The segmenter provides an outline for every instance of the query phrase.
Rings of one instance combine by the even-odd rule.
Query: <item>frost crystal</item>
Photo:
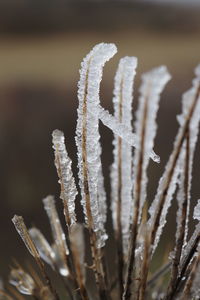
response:
[[[117,222],[117,214],[121,213],[121,220],[124,251],[127,252],[129,235],[129,219],[132,197],[132,186],[133,182],[132,177],[132,147],[119,137],[115,133],[113,142],[114,148],[113,153],[114,157],[114,161],[112,165],[111,174],[112,200],[112,213],[114,229],[119,230]],[[119,123],[119,125],[123,124],[132,135],[132,116],[133,82],[136,72],[135,70],[137,66],[137,58],[133,57],[125,57],[120,60],[117,72],[115,78],[114,96],[113,100],[114,108],[114,116]]]
[[[84,209],[85,219],[89,227],[93,227],[93,229],[96,233],[98,238],[97,243],[98,248],[103,247],[107,238],[105,231],[103,219],[104,218],[101,213],[102,209],[102,205],[105,209],[105,196],[101,197],[102,193],[98,190],[100,186],[102,190],[102,178],[99,178],[99,173],[101,176],[101,162],[100,158],[101,150],[99,141],[100,137],[99,132],[99,112],[98,107],[100,102],[99,95],[99,91],[103,68],[104,64],[115,54],[117,50],[115,44],[106,44],[102,43],[95,46],[91,52],[86,56],[81,65],[80,78],[78,86],[78,97],[79,101],[78,114],[76,133],[76,142],[78,150],[79,181],[81,189],[82,203]],[[92,224],[88,224],[88,215],[89,211],[87,211],[89,207],[92,215]],[[88,202],[86,206],[86,201]]]
[[[75,206],[75,200],[77,193],[77,191],[71,167],[71,159],[70,159],[66,150],[64,136],[63,132],[62,132],[58,130],[54,130],[52,134],[53,138],[53,148],[55,151],[55,164],[59,178],[59,182],[61,186],[61,192],[60,197],[63,201],[64,205],[64,209],[65,215],[68,220],[69,225],[73,225],[76,221]],[[67,207],[67,212],[66,210]]]
[[[196,205],[194,209],[193,218],[199,221],[200,221],[200,199],[199,199],[197,204]]]

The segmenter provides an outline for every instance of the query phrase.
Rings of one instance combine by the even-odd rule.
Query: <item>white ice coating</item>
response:
[[[198,220],[199,222],[200,220],[200,199],[199,199],[194,209],[193,218],[194,219]]]
[[[140,200],[139,206],[139,217],[138,222],[140,223],[142,212],[143,207],[146,200],[147,177],[147,170],[149,163],[149,155],[148,155],[154,146],[154,141],[157,129],[156,118],[159,105],[160,95],[168,81],[169,81],[171,77],[165,66],[161,66],[142,75],[142,83],[140,89],[139,106],[136,114],[135,131],[138,138],[138,148],[136,148],[133,161],[133,168],[134,182],[137,180],[139,169],[142,163],[141,180],[140,195],[138,195]],[[135,199],[137,190],[136,184],[133,189],[133,195]]]
[[[112,130],[114,134],[122,138],[122,140],[131,146],[136,148],[140,147],[138,145],[138,139],[136,134],[135,134],[127,128],[127,126],[121,123],[112,115],[109,112],[99,105],[99,118],[105,126]],[[160,158],[152,149],[149,154],[150,158],[157,163],[160,163]]]
[[[44,236],[41,232],[41,231],[34,227],[33,227],[29,229],[29,233],[39,253],[41,258],[54,269],[53,262],[55,257],[55,253],[54,252],[50,245]]]
[[[102,43],[95,46],[87,56],[86,56],[81,65],[80,76],[78,87],[78,98],[79,102],[77,126],[76,131],[76,142],[78,150],[79,181],[82,198],[81,202],[83,206],[86,223],[88,223],[86,208],[85,192],[84,188],[83,167],[83,130],[86,134],[86,161],[90,200],[90,204],[93,221],[93,229],[97,235],[97,247],[99,248],[104,246],[107,235],[105,231],[103,219],[105,218],[101,214],[102,206],[105,207],[105,198],[101,197],[97,187],[102,186],[102,178],[98,181],[101,170],[101,162],[100,158],[101,150],[99,141],[100,137],[99,130],[99,110],[98,108],[100,101],[99,95],[100,83],[102,79],[103,66],[117,51],[115,44],[108,44]]]
[[[75,183],[74,177],[72,172],[71,163],[72,165],[71,159],[70,159],[66,150],[65,143],[64,133],[58,130],[54,130],[52,134],[53,140],[53,148],[55,152],[55,164],[59,178],[59,182],[61,186],[61,192],[60,197],[63,201],[65,203],[63,204],[67,206],[69,212],[70,224],[71,225],[75,223],[76,223],[75,202],[76,196],[78,192]]]
[[[114,229],[117,230],[117,210],[119,198],[119,193],[120,191],[121,203],[121,222],[122,228],[123,248],[126,255],[128,249],[129,229],[129,223],[130,213],[132,198],[132,187],[133,183],[132,174],[132,146],[126,143],[126,141],[122,140],[121,145],[119,145],[119,136],[115,134],[114,136],[113,145],[114,146],[113,153],[114,160],[111,169],[111,182],[112,204],[112,214]],[[137,62],[137,57],[125,57],[120,60],[118,68],[116,74],[115,79],[113,103],[114,105],[114,116],[119,123],[124,125],[131,134],[132,132],[132,112],[133,90],[133,83],[136,72]],[[120,184],[118,176],[119,174],[119,163],[121,163],[121,182]]]
[[[148,222],[150,227],[153,224],[161,198],[163,197],[163,191],[165,191],[175,158],[177,154],[176,151],[178,145],[179,145],[183,135],[187,121],[192,111],[192,109],[196,100],[197,93],[199,90],[199,76],[200,66],[198,66],[195,72],[197,77],[193,80],[193,85],[191,89],[184,93],[183,97],[182,114],[178,118],[180,125],[174,144],[174,147],[167,164],[166,165],[164,173],[159,182],[157,193],[153,202],[149,210],[150,218]],[[166,222],[166,218],[168,210],[171,204],[172,197],[175,191],[178,177],[180,172],[180,168],[181,160],[178,160],[168,189],[165,201],[163,206],[158,228],[156,233],[156,237],[154,242],[153,253],[156,248],[160,239],[161,234],[163,229]],[[200,115],[200,96],[198,99],[190,121],[189,127],[191,136],[190,141],[190,171],[192,167],[192,163],[197,137],[198,131],[198,127]],[[189,180],[191,181],[191,177]]]

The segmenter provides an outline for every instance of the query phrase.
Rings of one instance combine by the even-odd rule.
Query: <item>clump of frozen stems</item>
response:
[[[200,199],[195,207],[193,216],[197,223],[192,236],[188,235],[190,209],[193,159],[198,135],[200,116],[200,65],[196,69],[192,86],[182,97],[182,112],[178,117],[179,127],[174,143],[173,149],[159,182],[156,194],[152,202],[147,201],[147,192],[148,180],[147,171],[150,162],[159,163],[159,157],[153,150],[157,127],[156,119],[161,93],[171,76],[164,65],[143,74],[134,126],[132,120],[133,84],[137,66],[137,57],[125,57],[121,59],[115,77],[113,101],[114,116],[101,107],[99,92],[104,64],[117,52],[116,45],[102,43],[95,46],[82,62],[78,87],[78,98],[79,102],[76,135],[80,197],[86,224],[79,224],[76,213],[77,189],[69,157],[65,145],[64,134],[57,129],[52,134],[56,168],[60,184],[66,228],[63,229],[58,216],[53,196],[46,197],[43,201],[52,231],[53,243],[50,245],[40,230],[35,227],[27,229],[22,217],[16,216],[12,220],[25,245],[37,264],[37,270],[26,270],[17,263],[10,271],[9,283],[16,288],[0,289],[0,299],[24,299],[24,295],[29,295],[36,299],[99,299],[103,300],[110,299],[136,300],[151,299],[200,299]],[[111,208],[115,243],[108,249],[106,244],[109,237],[106,230],[107,214],[107,201],[102,170],[99,125],[100,121],[113,131],[113,163],[111,167]],[[151,262],[157,247],[167,219],[167,214],[173,198],[177,199],[176,235],[174,247],[167,262],[153,274],[150,271]],[[59,277],[63,284],[64,296],[60,294],[46,270],[47,263]],[[110,262],[105,255],[109,250],[117,258]],[[89,258],[85,259],[85,249]],[[113,268],[108,268],[109,263]],[[89,245],[85,245],[86,239]]]

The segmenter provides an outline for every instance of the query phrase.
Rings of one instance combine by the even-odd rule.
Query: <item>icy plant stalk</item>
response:
[[[172,153],[166,166],[164,174],[160,180],[158,188],[157,193],[149,211],[150,213],[149,225],[152,229],[152,241],[151,241],[154,245],[153,252],[157,246],[163,228],[166,222],[166,218],[167,212],[171,202],[172,197],[176,187],[178,175],[179,175],[180,171],[179,165],[177,164],[185,138],[190,128],[191,124],[193,124],[194,135],[192,141],[192,152],[191,154],[193,158],[193,149],[194,149],[198,131],[197,127],[199,123],[200,96],[200,82],[198,78],[193,82],[193,87],[184,95],[185,101],[185,105],[183,105],[183,109],[182,114],[179,118],[180,122],[180,127],[174,144],[174,148]],[[159,219],[159,226],[156,225]]]
[[[114,159],[111,170],[112,206],[112,212],[113,224],[117,243],[118,255],[118,261],[119,277],[121,289],[121,293],[122,295],[123,281],[123,256],[127,254],[127,250],[129,235],[129,217],[132,199],[132,164],[130,163],[132,160],[132,147],[119,137],[114,135],[113,145],[114,145],[113,155]],[[130,132],[132,132],[132,111],[133,89],[133,82],[137,65],[137,59],[134,57],[125,57],[120,60],[117,72],[115,78],[114,96],[113,100],[114,108],[114,116],[119,123],[125,125]]]
[[[102,44],[96,45],[93,49],[85,58],[81,66],[80,77],[78,88],[78,97],[79,101],[77,127],[76,130],[76,141],[78,152],[79,180],[81,189],[82,204],[85,216],[85,220],[89,230],[92,254],[96,271],[96,281],[101,291],[103,298],[105,291],[105,281],[104,283],[105,271],[102,267],[98,252],[98,249],[104,247],[107,236],[105,229],[105,215],[102,217],[102,207],[105,214],[105,206],[106,208],[104,193],[98,189],[103,188],[101,166],[101,149],[99,141],[99,120],[98,107],[100,102],[99,93],[100,84],[102,77],[102,72],[104,64],[116,53],[116,47],[112,44]]]
[[[135,258],[136,243],[138,231],[138,224],[140,224],[142,211],[146,198],[147,174],[147,169],[149,161],[149,154],[154,145],[154,140],[157,126],[155,121],[157,113],[160,95],[166,84],[169,80],[170,76],[165,67],[162,66],[156,69],[155,69],[150,72],[143,75],[142,80],[142,84],[140,91],[139,106],[136,115],[136,121],[135,126],[138,139],[138,148],[136,148],[133,161],[133,174],[134,178],[133,195],[133,206],[132,204],[133,215],[130,215],[130,221],[131,231],[129,247],[128,266],[126,277],[125,286],[124,297],[130,298],[131,294],[130,290],[132,281],[132,275]]]
[[[76,133],[77,135],[76,140],[78,152],[79,178],[81,189],[82,203],[84,210],[85,217],[88,227],[94,231],[97,237],[97,248],[104,247],[107,237],[100,212],[100,207],[106,204],[99,202],[102,200],[98,198],[98,177],[101,163],[100,156],[101,151],[99,141],[100,136],[99,133],[99,127],[98,106],[100,102],[99,93],[100,82],[102,78],[102,69],[106,61],[110,59],[116,52],[116,47],[112,44],[99,44],[93,48],[93,49],[86,57],[81,65],[80,78],[78,89],[78,96],[79,102],[77,126]]]
[[[113,223],[115,231],[123,231],[123,246],[125,253],[127,248],[129,235],[129,216],[132,199],[132,168],[130,163],[132,160],[132,147],[119,137],[114,135],[113,145],[114,145],[113,155],[114,159],[111,172],[112,194],[112,211]],[[132,132],[132,116],[133,82],[137,65],[137,59],[134,57],[123,57],[120,61],[116,75],[115,80],[114,96],[113,100],[114,108],[114,117],[121,123],[126,126],[129,131]]]
[[[60,197],[63,201],[64,211],[66,222],[69,227],[76,222],[75,205],[75,201],[77,193],[77,191],[71,167],[71,161],[66,150],[64,138],[64,136],[62,132],[58,130],[54,130],[52,134],[53,138],[53,148],[55,151],[55,163],[59,179],[59,182],[61,186],[61,192]]]

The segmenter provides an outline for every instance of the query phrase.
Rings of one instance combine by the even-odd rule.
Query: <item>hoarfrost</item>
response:
[[[132,198],[132,186],[133,182],[132,175],[132,149],[131,145],[126,143],[126,141],[120,139],[115,133],[113,142],[114,148],[113,152],[114,160],[111,171],[112,204],[112,213],[114,229],[119,231],[117,224],[117,213],[120,208],[121,214],[121,219],[123,243],[123,248],[126,255],[128,247],[129,231],[129,221]],[[115,78],[114,95],[113,99],[114,109],[114,116],[119,123],[124,125],[131,134],[132,132],[132,124],[131,126],[132,118],[133,82],[136,72],[137,62],[137,58],[133,57],[125,57],[120,60],[117,72]],[[121,197],[121,205],[118,210],[119,201]]]
[[[58,130],[54,130],[52,134],[53,140],[53,148],[55,151],[55,164],[57,171],[59,179],[59,182],[61,186],[61,192],[60,197],[63,201],[64,205],[64,207],[67,207],[69,216],[69,221],[70,225],[74,224],[76,222],[75,205],[75,201],[77,193],[78,193],[76,187],[71,167],[72,162],[67,153],[65,145],[64,133]],[[66,212],[64,208],[65,214]]]
[[[105,203],[101,203],[106,199],[103,197],[99,197],[100,193],[98,193],[98,185],[102,185],[101,178],[99,183],[98,178],[101,168],[101,163],[100,156],[101,150],[99,141],[100,137],[99,132],[99,112],[98,107],[100,102],[99,95],[99,91],[103,68],[104,64],[115,54],[117,50],[115,44],[106,44],[102,43],[95,46],[90,53],[86,56],[81,65],[80,76],[80,80],[78,86],[78,98],[79,102],[77,126],[76,131],[76,142],[78,150],[79,181],[81,189],[82,203],[86,222],[89,226],[86,205],[86,186],[88,183],[90,202],[90,206],[93,222],[92,226],[98,238],[97,245],[98,248],[103,247],[107,238],[107,235],[105,231],[103,219],[101,212],[101,206],[105,207]],[[85,174],[84,168],[86,168],[88,174]]]

